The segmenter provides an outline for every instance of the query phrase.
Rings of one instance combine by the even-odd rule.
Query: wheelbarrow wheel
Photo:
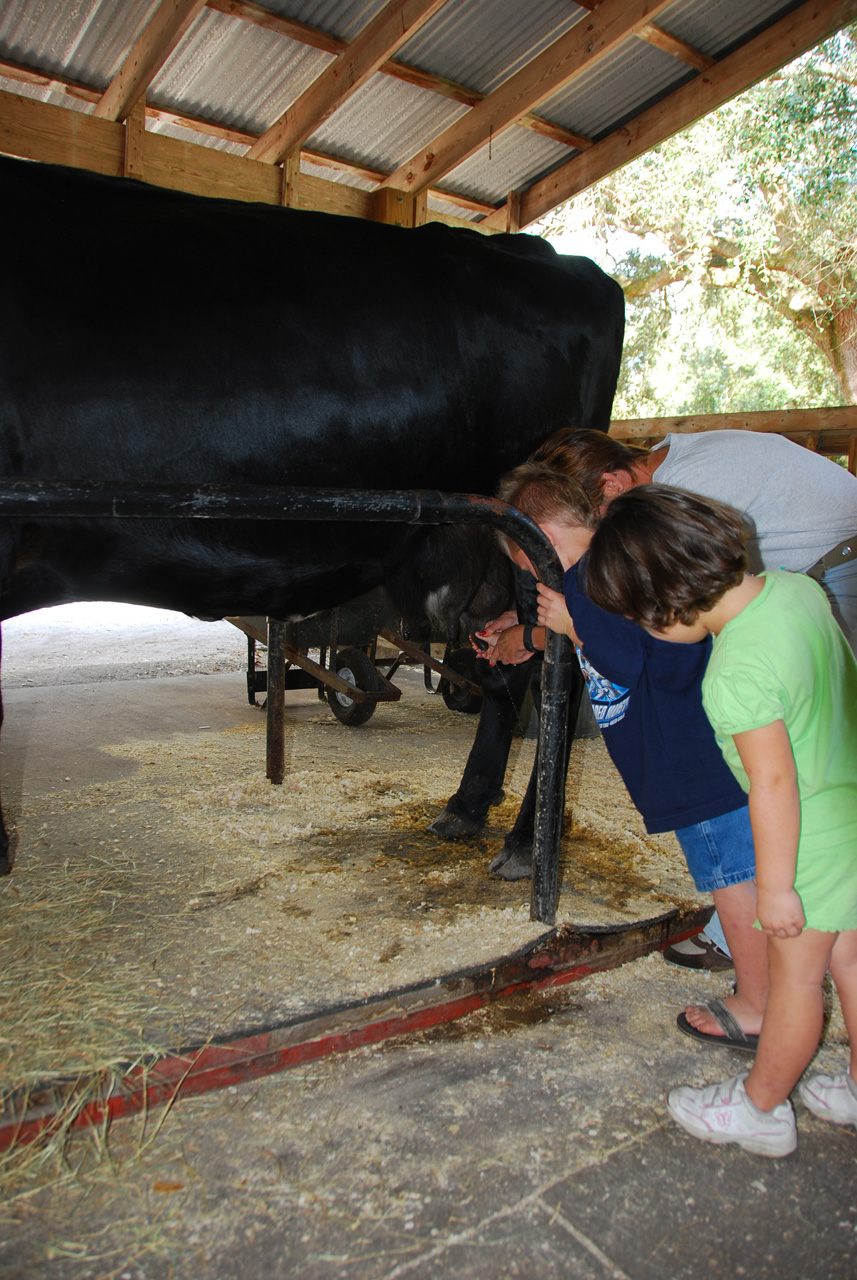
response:
[[[440,684],[440,692],[447,707],[451,710],[468,714],[480,712],[482,705],[482,695],[473,693],[470,689],[459,686],[442,677]],[[478,666],[478,660],[472,649],[463,646],[447,654],[444,658],[444,664],[474,684],[481,685]]]
[[[362,650],[355,648],[346,648],[336,653],[334,668],[338,676],[357,688],[368,692],[380,688],[374,663]],[[326,693],[327,700],[333,713],[340,722],[351,727],[359,726],[366,723],[374,713],[378,704],[374,701],[358,702],[338,690],[327,688]]]

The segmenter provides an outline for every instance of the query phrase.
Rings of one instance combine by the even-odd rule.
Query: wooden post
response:
[[[124,122],[124,148],[123,175],[140,180],[145,180],[145,138],[146,98],[144,93],[135,103]]]
[[[849,441],[847,460],[847,465],[849,472],[853,475],[857,475],[857,436],[852,436]]]
[[[515,191],[510,191],[506,203],[506,220],[505,231],[509,233],[519,233],[521,224],[521,209],[522,197],[521,192]]]
[[[374,220],[392,225],[408,228],[414,227],[416,214],[414,194],[390,188],[382,188],[373,195],[373,216]]]
[[[267,696],[266,711],[267,745],[266,754],[266,774],[271,783],[278,785],[283,784],[285,769],[285,719],[284,704],[286,659],[285,654],[285,623],[269,618],[268,623]]]
[[[299,208],[300,152],[299,148],[287,156],[282,163],[281,197],[280,202],[284,207]]]

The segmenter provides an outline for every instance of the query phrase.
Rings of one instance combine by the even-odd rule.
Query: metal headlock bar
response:
[[[535,522],[498,500],[474,495],[424,491],[363,491],[243,486],[229,488],[207,485],[122,484],[1,479],[0,484],[0,516],[28,520],[51,518],[231,519],[260,520],[389,522],[407,524],[488,524],[512,538],[526,554],[546,585],[561,591],[562,571],[552,548]],[[542,706],[540,718],[536,812],[530,918],[552,925],[556,919],[559,855],[564,797],[564,746],[573,656],[568,638],[548,630],[542,673]]]

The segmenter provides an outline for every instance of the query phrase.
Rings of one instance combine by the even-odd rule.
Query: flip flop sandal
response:
[[[684,1011],[677,1016],[676,1025],[681,1032],[692,1038],[712,1045],[731,1048],[755,1054],[759,1041],[759,1035],[745,1032],[720,999],[714,998],[699,1006],[709,1010],[723,1031],[722,1035],[714,1033],[703,1032],[689,1022]]]

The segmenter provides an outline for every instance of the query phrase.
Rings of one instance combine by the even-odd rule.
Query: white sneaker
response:
[[[734,1143],[752,1153],[774,1157],[785,1156],[794,1151],[797,1144],[797,1131],[791,1103],[787,1101],[768,1112],[759,1110],[746,1093],[744,1086],[747,1072],[721,1083],[700,1089],[684,1086],[672,1090],[666,1099],[671,1116],[692,1136],[716,1144]]]
[[[822,1119],[838,1124],[852,1124],[857,1128],[857,1087],[849,1073],[843,1073],[832,1077],[827,1075],[817,1075],[799,1085],[799,1095],[809,1110]]]

